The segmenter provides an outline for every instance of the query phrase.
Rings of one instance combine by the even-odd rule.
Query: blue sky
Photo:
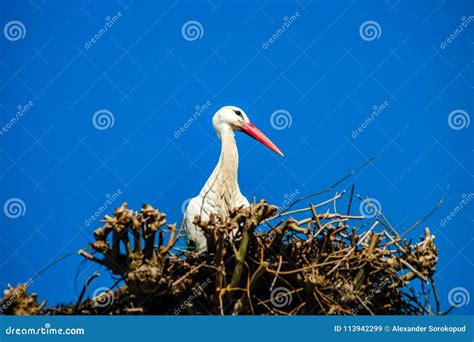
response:
[[[473,3],[468,1],[283,1],[267,2],[177,1],[102,1],[98,2],[1,0],[0,22],[4,29],[0,41],[0,84],[1,112],[0,176],[2,212],[0,216],[0,287],[25,281],[56,257],[86,247],[98,222],[85,223],[110,197],[115,198],[112,208],[126,200],[133,209],[147,202],[167,213],[169,222],[181,222],[183,201],[197,194],[216,163],[220,145],[210,122],[215,111],[225,104],[242,107],[256,126],[266,133],[286,155],[283,159],[244,135],[237,136],[241,160],[239,178],[243,195],[262,198],[278,205],[296,191],[304,195],[326,187],[375,154],[377,161],[334,191],[348,190],[354,181],[357,193],[377,200],[392,224],[401,232],[431,210],[449,187],[443,206],[410,235],[416,240],[426,225],[435,233],[440,258],[436,278],[443,309],[447,309],[450,290],[460,287],[471,294],[474,290],[471,278],[474,266],[473,205],[469,199],[473,191],[473,125],[468,125],[473,109]],[[77,299],[77,289],[96,268],[72,256],[35,280],[31,288],[53,304]],[[94,285],[111,285],[109,276],[101,269],[101,277]],[[458,308],[457,313],[473,313],[473,303]],[[190,121],[180,134],[174,133]]]

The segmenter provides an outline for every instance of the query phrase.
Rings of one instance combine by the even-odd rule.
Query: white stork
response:
[[[190,200],[185,213],[185,224],[188,234],[188,239],[195,244],[196,250],[201,252],[207,250],[207,241],[201,229],[192,222],[197,215],[204,221],[209,220],[211,214],[215,214],[224,219],[228,217],[231,210],[249,205],[248,200],[241,194],[238,183],[238,152],[234,134],[234,130],[242,131],[257,140],[268,148],[282,156],[284,154],[264,134],[251,123],[243,110],[237,107],[231,106],[225,106],[218,110],[213,117],[212,122],[215,129],[221,141],[221,153],[217,164],[211,175],[198,195]]]

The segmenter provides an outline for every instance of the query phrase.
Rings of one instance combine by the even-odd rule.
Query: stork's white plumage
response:
[[[219,160],[211,175],[200,192],[199,195],[191,199],[185,213],[185,224],[188,234],[188,239],[194,243],[198,251],[203,251],[207,250],[207,241],[201,229],[193,223],[195,217],[198,216],[204,221],[209,220],[211,214],[215,214],[222,219],[227,219],[231,210],[249,205],[248,200],[241,194],[238,183],[238,152],[235,140],[234,130],[242,131],[254,138],[275,152],[283,156],[282,152],[259,130],[251,123],[243,110],[237,107],[231,106],[226,106],[217,111],[214,116],[212,122],[222,144]]]

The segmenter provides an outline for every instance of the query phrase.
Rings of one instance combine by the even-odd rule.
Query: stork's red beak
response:
[[[278,147],[255,126],[249,122],[250,123],[245,123],[245,124],[241,129],[242,131],[255,139],[276,153],[282,156],[284,156],[283,154]]]

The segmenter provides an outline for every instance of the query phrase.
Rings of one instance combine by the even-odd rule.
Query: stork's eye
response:
[[[237,115],[242,118],[243,118],[243,115],[241,111],[239,110],[234,110],[234,111],[236,114]]]

